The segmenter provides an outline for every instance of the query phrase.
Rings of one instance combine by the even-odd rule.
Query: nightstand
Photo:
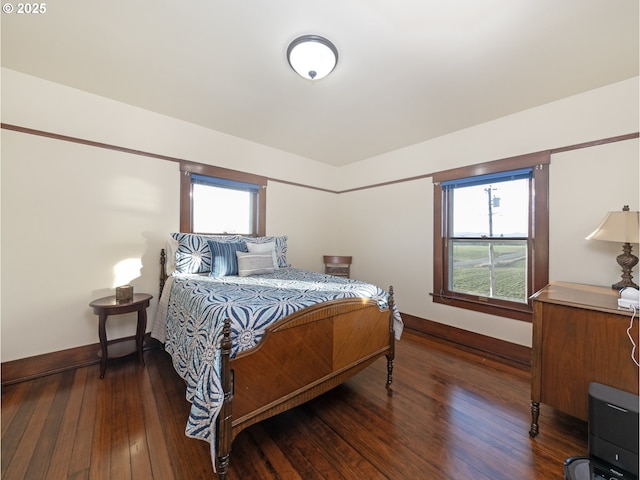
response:
[[[325,274],[328,274],[336,276],[349,278],[350,274],[350,267],[352,260],[352,256],[328,256],[326,255],[322,257],[325,264]]]
[[[137,351],[140,363],[144,366],[143,349],[143,341],[146,329],[147,317],[146,310],[153,296],[145,293],[135,293],[132,300],[127,302],[117,302],[115,295],[101,298],[95,300],[90,303],[94,313],[99,316],[99,336],[101,348],[99,355],[101,358],[101,364],[100,379],[104,378],[106,368],[107,360],[111,358],[118,358],[132,354]],[[108,343],[106,336],[106,322],[109,315],[120,315],[137,311],[137,327],[135,340],[128,339],[122,340],[118,340]]]

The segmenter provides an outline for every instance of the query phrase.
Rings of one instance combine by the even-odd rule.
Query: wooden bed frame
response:
[[[224,400],[217,422],[215,443],[216,451],[216,468],[219,480],[227,478],[232,443],[237,434],[251,425],[299,405],[324,393],[344,382],[385,354],[387,361],[386,388],[391,386],[395,346],[393,311],[393,287],[389,288],[389,308],[381,311],[376,302],[370,299],[354,298],[330,301],[301,310],[282,319],[268,327],[262,340],[256,347],[238,354],[234,359],[230,358],[232,341],[230,323],[228,319],[224,323],[222,346],[222,369],[221,376]],[[160,258],[161,267],[160,294],[166,280],[165,268],[166,256],[163,248]],[[276,364],[281,368],[268,370],[263,366]]]

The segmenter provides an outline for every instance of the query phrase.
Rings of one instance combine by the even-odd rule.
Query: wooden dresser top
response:
[[[608,287],[566,282],[553,282],[548,285],[531,296],[531,300],[545,303],[549,303],[605,312],[615,314],[627,316],[633,314],[632,310],[618,308],[617,301],[619,297],[618,291]]]

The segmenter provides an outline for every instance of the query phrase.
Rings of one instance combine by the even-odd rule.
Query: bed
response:
[[[185,434],[211,443],[212,465],[220,479],[225,479],[228,472],[232,442],[239,432],[253,424],[301,404],[339,385],[384,355],[387,360],[386,388],[391,385],[394,356],[394,343],[402,333],[402,321],[394,301],[392,288],[387,292],[371,284],[292,268],[286,261],[287,237],[265,237],[211,236],[173,233],[165,251],[161,252],[161,295],[151,335],[163,343],[172,358],[174,367],[186,384],[186,397],[192,405]]]

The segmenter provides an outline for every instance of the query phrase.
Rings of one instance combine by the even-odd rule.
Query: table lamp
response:
[[[622,269],[622,280],[611,287],[618,290],[628,287],[639,288],[632,280],[631,269],[638,264],[638,257],[631,253],[632,248],[631,243],[639,244],[640,240],[639,212],[635,211],[629,211],[629,206],[625,205],[621,211],[614,211],[608,212],[604,219],[595,231],[585,238],[589,240],[593,239],[600,240],[623,243],[623,253],[615,258]]]

